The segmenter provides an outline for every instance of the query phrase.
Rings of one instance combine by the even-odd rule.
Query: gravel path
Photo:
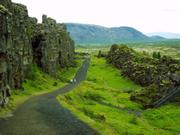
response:
[[[17,108],[17,109],[13,114],[13,116],[8,118],[0,119],[0,135],[97,135],[98,133],[87,125],[78,119],[68,110],[60,105],[58,101],[56,100],[56,96],[60,94],[65,93],[71,90],[76,87],[79,83],[85,79],[89,65],[89,61],[90,60],[86,59],[83,64],[81,68],[78,71],[75,77],[76,81],[76,83],[72,83],[68,84],[62,88],[50,93],[34,97],[28,100],[23,104]]]

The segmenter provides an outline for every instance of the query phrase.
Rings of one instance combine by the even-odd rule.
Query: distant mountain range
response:
[[[145,35],[150,36],[159,36],[169,39],[180,39],[180,33],[175,33],[161,32],[158,32],[154,33],[149,33]]]
[[[141,32],[131,27],[115,27],[109,28],[101,26],[95,25],[82,24],[72,23],[66,23],[67,29],[67,30],[70,34],[70,35],[74,40],[76,44],[111,44],[116,43],[135,42],[148,42],[157,41],[166,40],[166,39],[160,36],[155,36],[149,37]]]

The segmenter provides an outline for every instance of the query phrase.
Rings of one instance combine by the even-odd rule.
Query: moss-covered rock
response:
[[[52,19],[47,17],[48,16],[43,15],[42,20],[42,24],[38,24],[36,27],[35,36],[34,36],[32,44],[33,48],[34,60],[37,64],[40,67],[46,72],[54,76],[56,76],[56,72],[57,68],[62,67],[68,67],[72,65],[73,64],[74,56],[74,43],[67,32],[64,24],[60,24],[56,23],[56,21]]]
[[[0,3],[0,104],[3,104],[9,92],[8,92],[7,88],[17,89],[21,88],[24,80],[28,71],[33,63],[36,63],[44,71],[48,73],[53,76],[56,76],[56,72],[57,68],[70,66],[73,64],[74,56],[74,43],[67,32],[65,27],[63,24],[59,24],[54,20],[43,15],[43,21],[41,24],[37,24],[37,18],[32,18],[28,16],[28,12],[26,6],[22,5],[23,4],[12,3],[11,0],[1,0]]]
[[[122,75],[129,78],[136,83],[142,86],[146,87],[141,91],[137,93],[133,93],[131,99],[141,103],[146,107],[150,107],[156,101],[161,98],[165,96],[172,90],[176,87],[180,87],[180,75],[178,71],[180,71],[180,61],[167,56],[158,57],[158,60],[156,57],[154,58],[149,57],[143,54],[139,54],[139,53],[124,45],[112,45],[107,57],[107,61],[122,70]]]

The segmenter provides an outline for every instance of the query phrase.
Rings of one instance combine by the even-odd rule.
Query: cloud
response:
[[[118,26],[130,26],[135,28],[141,31],[146,33],[159,31],[176,32],[180,33],[180,26],[179,28],[180,20],[180,7],[179,9],[180,1],[178,0],[11,0],[15,2],[19,2],[24,4],[28,6],[29,15],[38,18],[38,20],[42,20],[41,19],[42,14],[46,14],[51,17],[55,19],[59,22],[73,22],[82,23],[95,24],[109,27]]]
[[[179,10],[175,9],[169,9],[167,8],[162,10],[165,12],[177,12]]]

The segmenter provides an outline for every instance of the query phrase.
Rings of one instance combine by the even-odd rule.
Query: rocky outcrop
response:
[[[165,56],[151,57],[145,54],[141,54],[130,48],[125,45],[121,45],[119,46],[115,44],[113,45],[112,45],[110,50],[107,56],[107,62],[115,66],[120,69],[121,69],[121,74],[125,77],[127,77],[136,83],[144,87],[141,91],[138,91],[131,94],[131,100],[142,103],[145,107],[152,107],[153,103],[166,96],[173,92],[174,88],[179,88],[180,86],[180,72],[179,74],[180,68],[180,61],[176,59],[174,59],[168,56]]]
[[[53,76],[56,76],[56,72],[57,68],[62,67],[67,67],[73,65],[74,55],[74,44],[66,30],[65,25],[56,23],[56,21],[43,15],[43,21],[41,24],[37,24],[37,18],[32,18],[28,16],[28,12],[26,6],[19,4],[13,3],[9,0],[1,0],[0,3],[0,104],[6,103],[7,96],[10,96],[10,89],[17,89],[21,88],[23,82],[26,76],[26,73],[30,68],[33,63],[36,63],[44,71],[48,73]]]
[[[47,18],[47,16],[43,15],[42,20],[42,24],[38,24],[36,27],[36,30],[35,35],[32,42],[33,52],[34,56],[34,60],[38,65],[40,67],[46,72],[54,76],[56,75],[56,71],[58,67],[67,67],[72,65],[73,63],[74,48],[73,44],[74,44],[69,35],[66,31],[66,28],[64,24],[60,24],[56,23],[56,21],[50,18]]]

